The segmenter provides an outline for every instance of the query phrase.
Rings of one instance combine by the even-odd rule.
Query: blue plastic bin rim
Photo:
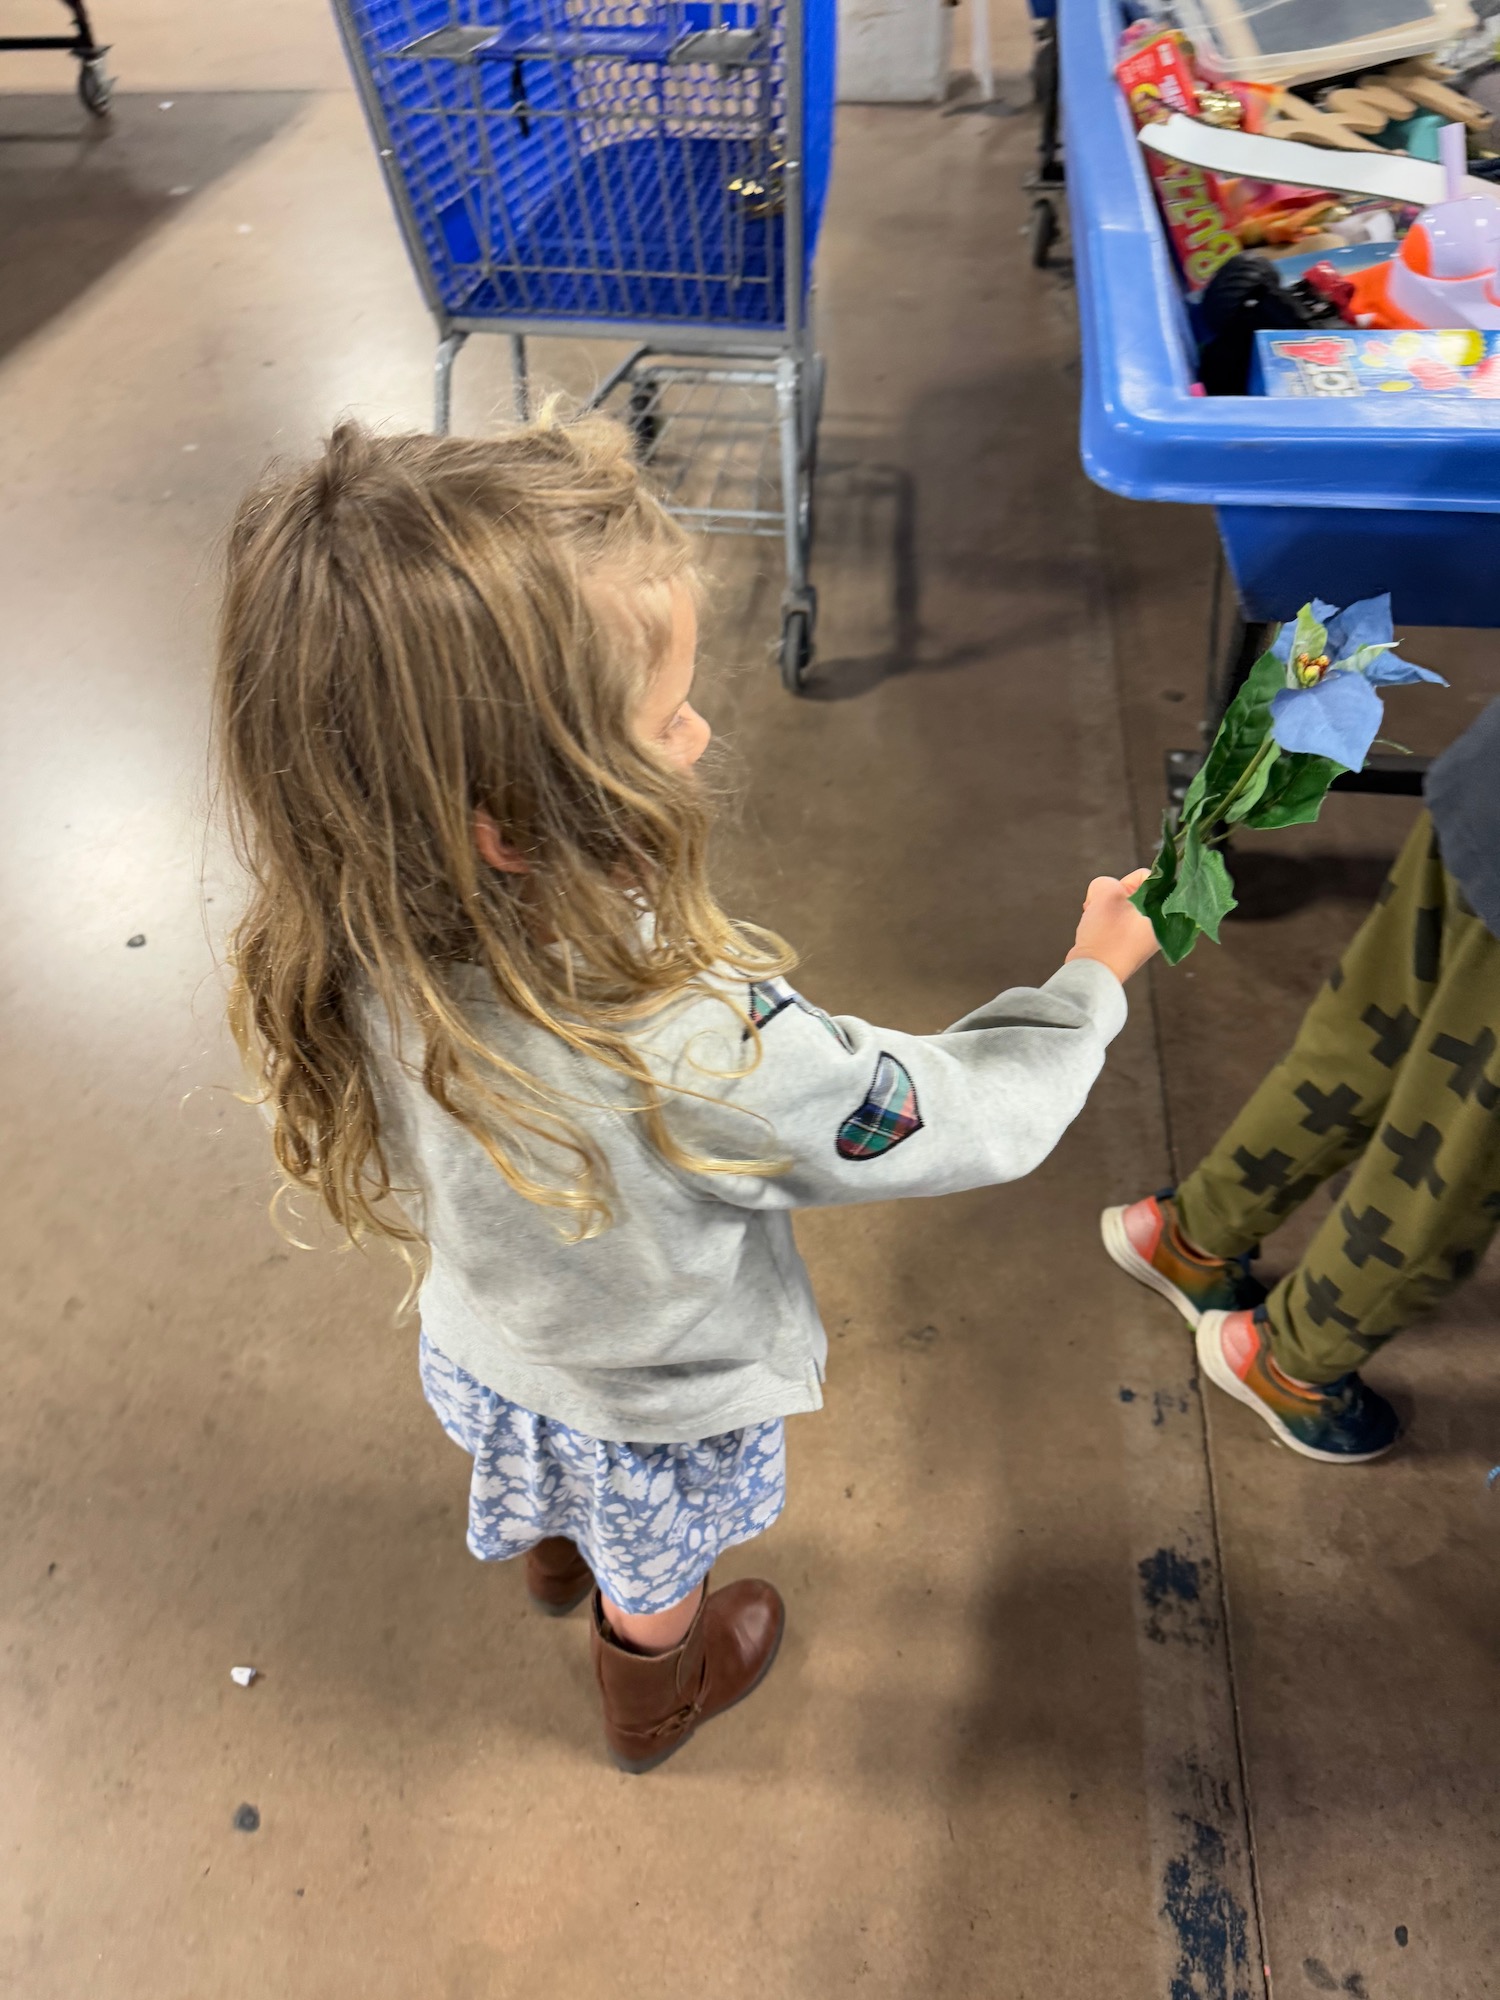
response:
[[[1082,453],[1085,470],[1096,483],[1125,497],[1217,505],[1298,506],[1500,512],[1500,403],[1420,396],[1321,399],[1209,398],[1192,394],[1188,338],[1180,286],[1130,114],[1112,73],[1124,15],[1120,0],[1062,0],[1060,42],[1070,221],[1075,253],[1083,353]]]

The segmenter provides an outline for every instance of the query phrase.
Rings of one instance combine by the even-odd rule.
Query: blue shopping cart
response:
[[[784,541],[786,573],[779,661],[786,685],[800,691],[812,656],[817,598],[809,577],[813,481],[824,369],[811,337],[811,273],[831,162],[835,42],[834,0],[333,0],[404,239],[438,328],[434,427],[448,429],[453,361],[470,334],[499,331],[510,336],[518,416],[528,414],[527,339],[534,334],[627,338],[633,349],[591,399],[626,419],[676,513],[700,531],[771,535]]]

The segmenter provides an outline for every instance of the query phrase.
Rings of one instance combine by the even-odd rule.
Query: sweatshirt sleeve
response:
[[[677,1090],[668,1114],[673,1131],[691,1152],[721,1161],[778,1159],[785,1169],[772,1175],[715,1171],[685,1174],[695,1192],[750,1209],[783,1209],[942,1194],[1020,1178],[1044,1161],[1080,1110],[1127,1013],[1124,992],[1114,975],[1094,960],[1067,963],[1039,988],[1011,988],[941,1033],[923,1036],[880,1028],[854,1017],[829,1017],[779,979],[749,987],[747,1011],[760,1029],[759,1061],[751,1037],[721,1003],[695,1006],[665,1074]]]

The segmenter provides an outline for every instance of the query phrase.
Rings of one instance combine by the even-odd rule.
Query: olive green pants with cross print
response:
[[[1500,948],[1443,866],[1430,818],[1422,813],[1371,913],[1304,1019],[1291,1051],[1267,1076],[1210,1154],[1177,1191],[1180,1226],[1204,1251],[1228,1258],[1252,1249],[1329,1177],[1353,1163],[1352,1177],[1297,1268],[1277,1285],[1266,1306],[1277,1364],[1299,1380],[1325,1384],[1358,1367],[1390,1337],[1460,1284],[1475,1269],[1500,1220]]]

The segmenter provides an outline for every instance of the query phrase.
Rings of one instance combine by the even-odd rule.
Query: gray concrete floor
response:
[[[213,943],[236,890],[212,825],[204,740],[217,535],[239,490],[272,451],[304,451],[340,410],[414,426],[425,421],[430,338],[318,0],[220,11],[173,0],[99,0],[125,89],[111,134],[85,134],[53,60],[0,58],[19,95],[0,102],[0,366],[7,1286],[0,1438],[0,1992],[29,2000],[494,1999],[549,1990],[727,2000],[858,1990],[877,2000],[1235,2000],[1267,1990],[1446,2000],[1495,1991],[1494,1461],[1493,1271],[1379,1365],[1414,1414],[1411,1444],[1381,1468],[1341,1474],[1294,1460],[1233,1407],[1201,1408],[1179,1323],[1116,1276],[1096,1247],[1095,1212],[1189,1164],[1285,1040],[1400,839],[1410,806],[1340,799],[1319,826],[1239,857],[1251,915],[1175,975],[1153,974],[1080,1125],[1031,1181],[942,1203],[810,1216],[801,1232],[834,1337],[827,1412],[791,1427],[792,1498],[782,1523],[725,1571],[765,1567],[789,1598],[791,1634],[773,1680],[656,1779],[621,1779],[600,1755],[582,1627],[528,1616],[517,1574],[478,1567],[463,1551],[464,1466],[423,1408],[387,1264],[292,1250],[270,1231],[263,1136],[234,1096]],[[800,942],[806,987],[825,1004],[928,1029],[1058,961],[1084,880],[1147,853],[1166,745],[1191,739],[1212,542],[1200,518],[1106,502],[1076,468],[1076,343],[1066,274],[1032,275],[1021,251],[1024,117],[846,111],[821,270],[829,381],[822,494],[823,651],[813,700],[787,701],[766,662],[779,585],[753,548],[717,543],[705,695],[745,794],[725,844],[734,903]],[[1441,741],[1500,682],[1487,639],[1416,634],[1411,651],[1453,672],[1452,694],[1406,702],[1396,733]],[[462,364],[458,421],[478,428],[505,404],[500,351],[477,342]],[[577,385],[602,357],[559,345],[541,365]]]

